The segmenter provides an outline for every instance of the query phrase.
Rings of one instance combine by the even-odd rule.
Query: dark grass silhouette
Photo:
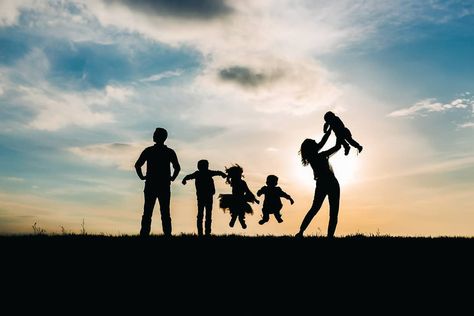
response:
[[[474,245],[474,238],[450,237],[427,238],[417,237],[364,236],[360,235],[333,238],[319,237],[295,238],[291,236],[274,237],[268,236],[246,237],[232,235],[201,237],[194,235],[183,235],[170,237],[153,235],[145,239],[135,236],[62,235],[24,235],[20,236],[0,236],[0,247],[2,255],[3,288],[8,290],[3,301],[7,303],[19,294],[31,307],[54,306],[60,303],[92,311],[131,308],[136,311],[154,304],[160,309],[171,308],[174,314],[220,314],[257,315],[282,314],[297,315],[303,310],[309,312],[338,304],[352,312],[412,311],[425,313],[446,307],[451,314],[469,308],[471,300],[469,288],[473,280],[471,253]],[[16,304],[15,310],[24,308]]]

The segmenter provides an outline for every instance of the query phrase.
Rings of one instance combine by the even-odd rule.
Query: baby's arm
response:
[[[260,197],[264,192],[264,187],[261,188],[261,189],[257,191],[257,196]]]
[[[294,201],[290,195],[283,191],[281,191],[281,196],[289,200],[292,205],[294,204]]]

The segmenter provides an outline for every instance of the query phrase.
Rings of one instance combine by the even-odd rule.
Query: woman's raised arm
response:
[[[328,139],[330,135],[332,130],[330,129],[327,131],[326,131],[324,135],[318,144],[318,145],[320,149],[323,148]]]
[[[329,158],[331,156],[335,153],[340,149],[341,149],[341,145],[340,143],[336,143],[336,145],[329,149],[325,151],[321,152],[320,151],[320,155],[323,155]]]

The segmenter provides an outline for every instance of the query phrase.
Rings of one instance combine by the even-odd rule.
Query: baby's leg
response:
[[[261,225],[269,221],[269,214],[266,210],[262,210],[263,216],[261,220],[259,222],[260,226]]]
[[[274,215],[276,219],[278,222],[279,223],[283,222],[283,219],[282,219],[280,211],[278,211],[274,213]]]
[[[345,138],[348,143],[354,147],[358,149],[359,152],[361,152],[363,147],[356,141],[352,138],[352,135],[349,129],[346,128],[346,136]]]
[[[348,155],[349,151],[350,151],[350,147],[348,143],[346,141],[344,137],[337,135],[336,134],[337,138],[337,143],[341,144],[344,148],[344,154],[347,155]]]

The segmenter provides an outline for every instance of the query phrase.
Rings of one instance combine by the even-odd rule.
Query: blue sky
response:
[[[255,192],[262,185],[267,174],[278,173],[282,187],[298,201],[287,210],[285,223],[262,228],[252,224],[246,232],[227,229],[227,214],[214,210],[217,233],[270,234],[294,234],[312,199],[311,171],[298,164],[297,148],[305,137],[321,137],[324,111],[333,110],[341,116],[365,149],[361,155],[335,156],[333,166],[343,186],[340,234],[379,231],[393,234],[474,235],[472,211],[474,106],[474,4],[467,1],[267,1],[263,2],[207,0],[198,7],[190,0],[177,7],[173,1],[1,1],[0,7],[0,233],[29,232],[35,220],[53,233],[61,226],[77,232],[84,217],[91,232],[136,233],[139,222],[142,184],[133,172],[133,164],[143,148],[151,144],[151,134],[158,125],[169,129],[169,146],[175,148],[184,170],[178,179],[193,171],[198,160],[206,157],[217,170],[236,162],[244,166],[246,178]],[[193,187],[173,184],[176,232],[194,232],[195,205]],[[312,230],[327,225],[324,209]],[[218,191],[225,192],[230,189],[217,179]],[[153,232],[160,233],[158,216]],[[251,220],[258,222],[259,209]]]

